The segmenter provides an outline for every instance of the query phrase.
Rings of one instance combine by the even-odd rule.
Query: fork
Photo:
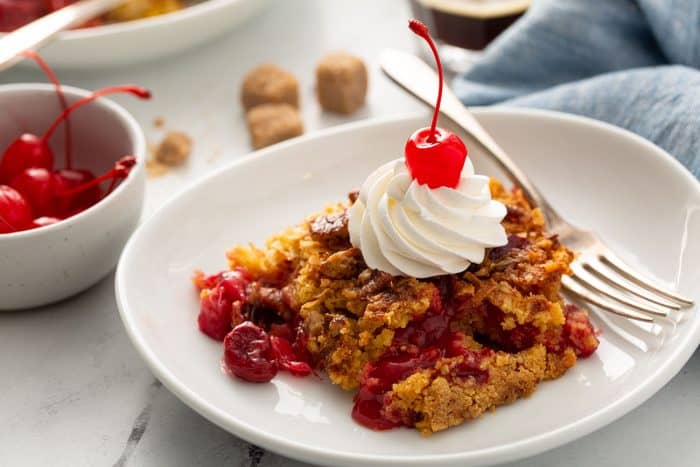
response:
[[[576,227],[563,218],[537,189],[531,181],[474,117],[446,85],[443,89],[441,112],[461,128],[492,158],[513,184],[519,187],[531,205],[539,207],[551,232],[556,233],[562,244],[579,253],[571,265],[572,275],[562,277],[562,286],[573,295],[606,311],[637,321],[654,322],[656,318],[668,317],[671,312],[693,306],[693,300],[683,296],[663,285],[657,280],[641,274],[627,264],[593,232]],[[434,70],[419,58],[409,53],[388,49],[381,54],[380,61],[381,67],[385,74],[400,86],[432,107],[435,99],[435,84],[438,78]]]

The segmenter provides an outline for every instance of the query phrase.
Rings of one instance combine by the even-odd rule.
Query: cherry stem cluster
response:
[[[106,95],[120,93],[130,93],[141,98],[150,98],[150,91],[138,86],[132,85],[122,85],[120,86],[109,87],[94,92],[88,96],[81,99],[75,102],[63,111],[59,116],[46,131],[41,139],[47,140],[66,117],[77,108],[95,100],[100,97]]]

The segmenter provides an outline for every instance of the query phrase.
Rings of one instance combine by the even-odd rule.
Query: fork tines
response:
[[[653,279],[642,276],[609,251],[604,251],[596,254],[585,253],[574,261],[571,266],[573,274],[562,279],[562,285],[570,292],[582,299],[612,313],[631,319],[653,323],[655,317],[667,317],[671,312],[692,306],[694,301],[670,290]]]

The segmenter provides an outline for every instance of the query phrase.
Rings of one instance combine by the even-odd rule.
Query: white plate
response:
[[[118,66],[145,61],[177,53],[205,42],[242,23],[265,6],[269,0],[204,0],[202,2],[172,13],[138,20],[111,24],[103,26],[61,32],[54,42],[41,49],[42,57],[55,68],[96,68],[108,66]],[[0,33],[0,39],[6,34]]]
[[[379,164],[401,155],[406,137],[429,120],[425,117],[359,123],[311,135],[255,153],[192,185],[141,226],[125,249],[117,273],[117,298],[125,326],[134,344],[159,379],[182,400],[205,417],[242,438],[282,454],[315,463],[338,465],[478,465],[502,462],[531,455],[578,438],[618,418],[649,398],[680,370],[700,342],[700,317],[696,310],[686,311],[677,327],[666,326],[662,337],[629,342],[614,333],[608,324],[626,325],[624,321],[593,319],[603,330],[599,351],[556,381],[543,383],[533,397],[501,408],[483,418],[426,438],[407,428],[377,433],[359,426],[350,418],[351,396],[324,381],[280,375],[271,384],[257,385],[231,379],[220,372],[221,345],[197,331],[198,300],[189,278],[196,267],[212,272],[225,268],[224,252],[236,243],[257,242],[330,202],[341,200]],[[657,147],[625,131],[590,120],[557,113],[526,110],[496,109],[477,111],[477,116],[548,196],[559,211],[578,224],[596,229],[630,261],[641,264],[672,284],[678,276],[679,290],[699,301],[700,265],[700,184],[673,159]],[[471,154],[478,170],[493,174],[492,167],[475,152]],[[636,337],[644,337],[643,331],[631,328]]]

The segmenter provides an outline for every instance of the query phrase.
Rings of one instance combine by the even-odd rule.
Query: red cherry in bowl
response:
[[[11,143],[7,148],[0,161],[0,183],[9,183],[18,175],[27,168],[41,168],[52,170],[54,161],[53,154],[45,139],[29,133],[25,133]]]
[[[36,216],[43,216],[50,215],[53,211],[53,195],[54,185],[52,172],[46,168],[33,167],[24,170],[13,178],[10,186],[22,194],[32,207],[33,214]]]
[[[443,186],[454,188],[458,185],[461,173],[467,157],[467,149],[462,140],[452,133],[440,128],[433,130],[429,128],[423,128],[416,131],[408,140],[405,147],[405,153],[406,163],[413,179],[434,189]]]
[[[31,223],[33,217],[31,207],[27,200],[15,189],[5,185],[0,185],[0,234],[11,233],[26,229]]]
[[[91,171],[82,169],[66,169],[56,170],[53,175],[54,179],[54,198],[55,208],[52,214],[60,216],[69,216],[75,213],[75,211],[86,208],[95,204],[103,197],[103,193],[99,183],[90,183],[95,180],[95,176]]]

